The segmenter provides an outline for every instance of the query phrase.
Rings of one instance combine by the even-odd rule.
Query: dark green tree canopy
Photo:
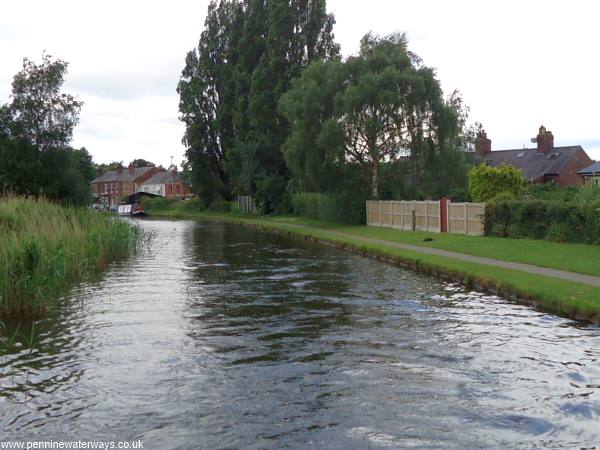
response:
[[[256,194],[267,209],[271,209],[280,201],[288,180],[287,168],[280,149],[289,132],[289,124],[277,111],[279,98],[289,88],[290,82],[312,61],[331,58],[340,51],[333,38],[333,17],[327,13],[324,0],[284,0],[273,2],[262,0],[214,0],[210,3],[204,30],[197,49],[188,53],[178,88],[180,96],[180,117],[187,127],[183,141],[187,148],[185,169],[194,189],[209,203],[217,197],[229,198],[234,193]]]
[[[402,159],[412,159],[415,167],[423,169],[440,154],[452,148],[457,142],[459,127],[456,109],[443,98],[443,93],[432,69],[424,66],[419,58],[408,50],[406,36],[401,34],[379,37],[368,34],[362,39],[360,53],[342,62],[336,60],[309,67],[280,102],[280,110],[292,124],[292,132],[284,147],[286,160],[299,184],[309,188],[315,188],[311,173],[341,163],[358,163],[369,180],[372,198],[380,198],[380,165],[396,163]],[[316,104],[308,104],[307,92]]]
[[[68,63],[59,59],[54,60],[50,55],[43,54],[41,65],[25,57],[22,70],[15,75],[12,85],[11,103],[5,106],[2,116],[9,116],[11,136],[25,139],[44,152],[66,147],[72,138],[73,129],[77,124],[82,103],[70,94],[62,93],[61,88],[67,71]]]

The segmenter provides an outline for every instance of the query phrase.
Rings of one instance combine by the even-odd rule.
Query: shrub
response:
[[[600,203],[584,204],[571,202],[529,201],[508,201],[504,200],[491,202],[486,206],[485,217],[485,234],[493,236],[540,239],[562,242],[574,242],[592,244],[600,244]]]
[[[306,217],[317,220],[332,222],[352,224],[365,224],[365,198],[361,195],[345,193],[330,194],[308,193],[297,193],[292,195],[292,201],[293,211],[295,215]]]
[[[231,212],[232,210],[232,202],[220,200],[213,202],[213,203],[210,208],[210,211],[215,212]]]
[[[522,172],[513,166],[503,165],[499,167],[493,167],[481,164],[471,168],[469,172],[469,192],[474,202],[487,202],[500,195],[515,199],[520,197],[522,193],[524,184],[524,180]]]

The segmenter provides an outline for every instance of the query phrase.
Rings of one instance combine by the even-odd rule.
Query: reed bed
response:
[[[134,251],[143,234],[140,228],[118,218],[91,210],[57,205],[46,200],[9,196],[0,199],[0,314],[5,315],[31,317],[45,314],[50,306],[74,283],[91,274],[98,273],[113,261],[125,258]]]

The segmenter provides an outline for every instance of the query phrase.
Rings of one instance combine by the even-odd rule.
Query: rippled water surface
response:
[[[111,268],[100,281],[80,287],[57,313],[36,324],[34,347],[27,350],[25,332],[0,357],[0,439],[87,439],[144,440],[144,448],[421,448],[536,447],[579,448],[600,443],[600,331],[494,297],[464,290],[411,272],[329,248],[233,225],[179,221],[145,221],[142,226],[157,234],[150,248],[123,264]],[[3,336],[5,346],[14,324],[9,325]]]

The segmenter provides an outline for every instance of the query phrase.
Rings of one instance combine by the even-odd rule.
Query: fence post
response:
[[[439,225],[441,233],[448,233],[448,200],[445,196],[439,200]]]
[[[403,231],[404,229],[404,200],[400,200],[400,227]]]
[[[382,202],[380,199],[379,204],[379,217],[380,221],[379,225],[381,226],[383,225],[382,218]]]
[[[469,203],[465,202],[465,209],[464,207],[465,215],[465,235],[468,235],[468,204]]]
[[[428,208],[429,202],[427,199],[425,202],[425,231],[428,232],[429,230],[429,210]]]
[[[370,226],[370,202],[368,199],[366,202],[366,222],[367,226]]]

